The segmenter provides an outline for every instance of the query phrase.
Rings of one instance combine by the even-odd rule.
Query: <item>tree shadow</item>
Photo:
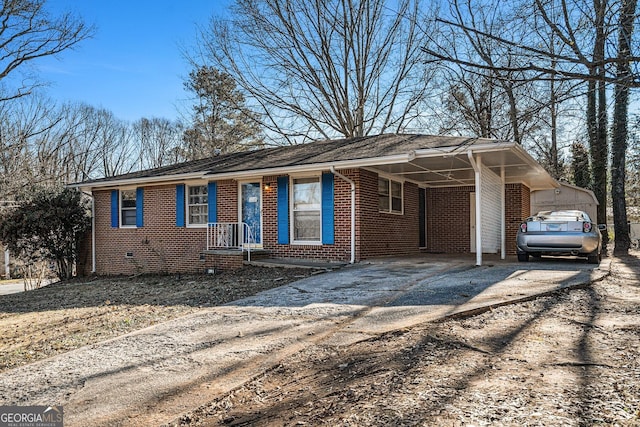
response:
[[[417,328],[422,330],[421,338],[413,341],[410,337],[417,329],[389,332],[355,344],[348,352],[349,359],[331,356],[321,360],[313,360],[312,352],[303,378],[296,378],[295,364],[290,369],[285,362],[264,376],[264,383],[279,384],[275,398],[271,398],[268,391],[258,399],[255,395],[237,390],[222,399],[243,398],[242,403],[229,410],[224,408],[221,400],[212,402],[200,411],[203,417],[214,416],[231,425],[270,425],[282,422],[325,423],[329,420],[343,420],[338,416],[347,408],[354,414],[375,413],[375,425],[419,425],[455,405],[461,394],[472,390],[476,382],[495,375],[500,359],[510,357],[513,347],[525,340],[528,332],[540,321],[552,321],[556,311],[572,293],[571,289],[561,289],[536,300],[536,307],[519,323],[508,327],[485,340],[480,345],[458,340],[454,335],[434,334],[428,324]],[[549,366],[566,364],[578,380],[572,391],[578,396],[574,410],[564,414],[582,425],[591,425],[598,416],[589,404],[594,397],[589,388],[599,376],[593,355],[596,350],[590,340],[601,312],[600,295],[588,284],[583,284],[579,290],[581,300],[588,309],[575,323],[581,326],[581,332],[566,351],[575,355],[577,359],[558,363],[550,354]],[[414,388],[412,381],[421,380],[415,376],[416,364],[429,363],[448,373],[442,377],[443,383],[438,393],[428,396],[428,405],[419,403],[411,411],[368,407],[365,411],[362,404],[368,392],[372,395],[386,394],[391,407],[396,391]],[[451,366],[449,358],[452,352],[481,355],[484,363],[471,364],[463,366]],[[388,352],[385,341],[404,338],[406,345],[396,351]],[[515,419],[502,419],[503,414],[496,413],[488,420],[483,418],[482,422],[514,424]],[[513,401],[532,402],[536,392],[530,396],[512,396]],[[416,395],[413,400],[421,400],[424,396]],[[292,382],[292,388],[287,390],[287,382]],[[364,418],[364,425],[372,419]],[[640,270],[639,261],[635,272]]]

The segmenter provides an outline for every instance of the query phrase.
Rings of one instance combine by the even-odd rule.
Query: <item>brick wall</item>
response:
[[[277,219],[277,176],[268,176],[263,178],[263,186],[267,186],[263,191],[263,247],[270,252],[273,257],[286,258],[312,259],[316,260],[348,262],[351,256],[350,243],[351,230],[350,226],[351,198],[351,185],[340,178],[334,177],[334,245],[302,245],[291,243],[286,245],[278,244]],[[358,170],[341,170],[340,173],[357,182],[358,178]]]
[[[516,234],[522,220],[530,216],[530,190],[527,186],[520,184],[506,184],[505,208],[506,226],[506,242],[507,254],[512,255],[516,254]]]
[[[223,180],[217,182],[217,222],[238,222],[239,218],[238,205],[239,207],[238,196],[239,183],[235,180]]]
[[[475,186],[465,187],[437,188],[427,188],[427,251],[435,253],[469,253],[471,249],[470,244],[470,193],[475,191]],[[517,230],[522,219],[530,215],[530,189],[522,184],[506,184],[505,189],[505,213],[506,219],[505,230],[507,254],[515,255],[515,242]]]
[[[415,254],[419,253],[418,202],[418,186],[412,183],[405,182],[403,186],[404,196],[403,200],[404,206],[404,211],[402,215],[390,213],[379,212],[378,181],[378,175],[372,171],[360,170],[360,190],[358,196],[361,220],[360,234],[361,238],[361,255],[363,259],[371,257]]]
[[[428,188],[426,192],[427,206],[427,251],[434,253],[469,253],[471,249],[470,242],[470,193],[475,191],[474,185],[464,187],[436,188]]]
[[[124,274],[178,272],[203,272],[205,263],[200,260],[200,253],[206,246],[206,228],[176,227],[176,194],[175,185],[144,187],[144,228],[112,228],[110,223],[111,201],[111,191],[95,191],[96,270],[97,274],[115,275]],[[131,253],[132,257],[127,257],[127,253]]]
[[[112,228],[110,222],[111,190],[95,191],[96,233],[96,269],[98,274],[122,274],[176,272],[204,272],[214,258],[200,256],[206,245],[206,228],[176,227],[175,185],[144,187],[144,228]],[[339,171],[356,182],[356,261],[378,256],[419,254],[418,207],[418,186],[406,181],[404,185],[404,214],[381,213],[378,209],[377,174],[368,170],[353,169]],[[278,245],[277,224],[277,176],[263,177],[263,247],[275,257],[348,262],[350,258],[350,226],[351,192],[350,184],[334,176],[335,237],[333,245]],[[469,193],[475,190],[473,186],[450,188],[430,188],[426,190],[427,212],[427,251],[437,253],[468,253],[470,249],[470,210]],[[529,215],[530,205],[529,188],[519,184],[506,185],[506,236],[508,253],[515,253],[515,236],[521,220]],[[238,222],[238,181],[224,180],[217,183],[217,209],[219,222]],[[87,254],[85,271],[90,271],[91,255]],[[225,260],[229,267],[237,268],[237,260]]]

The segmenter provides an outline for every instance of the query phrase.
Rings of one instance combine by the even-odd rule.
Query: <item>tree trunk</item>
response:
[[[626,154],[628,139],[628,125],[629,81],[632,77],[629,59],[631,50],[630,42],[633,31],[633,23],[637,0],[623,0],[619,21],[618,45],[617,80],[615,88],[615,98],[612,133],[612,155],[611,178],[615,239],[614,255],[627,255],[630,245],[630,240],[626,210],[625,180]]]
[[[594,1],[596,16],[596,36],[592,61],[593,65],[589,72],[594,79],[599,79],[597,83],[589,82],[588,105],[587,109],[593,182],[592,189],[599,203],[597,210],[597,224],[607,224],[606,210],[607,204],[607,180],[608,158],[607,119],[606,85],[604,79],[606,71],[603,65],[605,54],[605,44],[606,40],[605,29],[605,20],[607,1]],[[603,235],[604,243],[608,243],[608,235]]]

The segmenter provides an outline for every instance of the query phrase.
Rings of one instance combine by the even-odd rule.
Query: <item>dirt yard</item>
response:
[[[285,360],[230,392],[177,417],[169,426],[261,425],[265,426],[298,425],[361,426],[425,425],[430,426],[476,426],[493,425],[640,426],[640,252],[612,262],[612,275],[599,282],[577,289],[568,290],[465,317],[424,324],[363,340],[347,347],[324,344],[322,340]],[[239,273],[208,277],[155,277],[54,284],[37,291],[0,297],[0,370],[8,369],[173,318],[284,284],[312,273],[307,270],[249,268]]]
[[[477,315],[419,326],[379,336],[348,347],[315,346],[295,355],[241,387],[179,418],[172,426],[277,426],[314,425],[343,426],[400,426],[415,425],[438,426],[543,426],[640,426],[640,260],[637,253],[631,257],[614,260],[611,275],[602,281],[579,289],[567,290],[526,302],[505,306]]]
[[[104,278],[87,281],[76,281],[52,284],[40,289],[23,293],[0,296],[0,372],[87,345],[95,343],[197,311],[199,308],[220,305],[312,275],[312,270],[296,269],[248,267],[236,272],[230,272],[212,276],[143,276],[131,278]]]

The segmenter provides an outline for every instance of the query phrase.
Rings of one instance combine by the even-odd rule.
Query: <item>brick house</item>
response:
[[[532,190],[551,189],[559,186],[531,156],[515,143],[485,139],[404,134],[373,136],[235,153],[107,178],[72,184],[93,196],[94,222],[86,270],[102,274],[132,274],[138,272],[199,272],[212,268],[230,269],[242,267],[243,258],[262,256],[346,262],[355,262],[372,257],[426,253],[476,253],[477,264],[482,264],[482,253],[515,254],[515,233],[521,220],[530,214],[530,194]]]

